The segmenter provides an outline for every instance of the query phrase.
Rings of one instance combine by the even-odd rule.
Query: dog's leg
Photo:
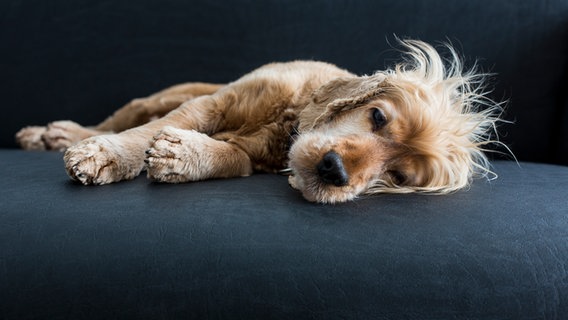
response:
[[[188,83],[171,87],[145,98],[139,98],[131,101],[101,123],[93,127],[84,127],[72,121],[57,121],[44,126],[32,126],[21,129],[16,135],[16,141],[24,150],[56,150],[63,151],[72,145],[86,138],[107,133],[119,132],[142,125],[160,117],[175,109],[186,101],[200,96],[212,94],[224,85],[198,83]]]
[[[203,180],[213,178],[225,178],[251,175],[253,170],[250,159],[246,153],[235,145],[222,141],[216,140],[202,133],[192,130],[184,130],[171,127],[166,127],[155,136],[150,149],[146,150],[147,158],[146,158],[148,177],[155,181],[174,183]]]
[[[215,131],[215,118],[220,116],[218,101],[214,96],[204,96],[187,101],[181,106],[164,117],[141,126],[127,130],[117,134],[95,136],[84,140],[68,148],[64,156],[65,165],[67,172],[71,178],[87,185],[92,184],[106,184],[122,180],[132,179],[138,175],[144,167],[145,152],[151,145],[153,136],[162,129],[167,126],[192,130],[197,130],[201,132],[210,132]]]
[[[134,99],[95,127],[96,130],[103,131],[121,132],[125,130],[139,126],[164,116],[164,115],[177,108],[183,103],[194,98],[215,93],[215,92],[225,85],[200,83],[187,83],[171,87],[145,98]]]

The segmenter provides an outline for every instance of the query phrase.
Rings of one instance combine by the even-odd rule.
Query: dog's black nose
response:
[[[336,186],[344,186],[348,184],[349,178],[347,173],[344,167],[343,162],[339,154],[333,151],[329,151],[324,155],[322,160],[318,163],[317,168],[318,173],[322,181],[328,184],[332,184]]]

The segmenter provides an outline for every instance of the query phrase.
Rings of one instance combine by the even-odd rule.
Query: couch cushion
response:
[[[405,195],[378,195],[339,205],[321,205],[305,202],[298,193],[287,186],[286,178],[278,175],[260,174],[245,178],[173,185],[151,183],[145,177],[105,186],[87,187],[71,182],[64,172],[61,154],[0,150],[0,313],[4,319],[97,317],[102,318],[172,318],[182,316],[200,318],[352,318],[373,319],[408,318],[452,318],[531,319],[554,318],[568,313],[568,167],[527,163],[495,162],[494,167],[501,177],[491,182],[476,180],[468,190],[445,196]]]

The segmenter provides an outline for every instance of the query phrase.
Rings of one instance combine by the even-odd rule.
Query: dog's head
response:
[[[479,173],[486,175],[490,173],[488,160],[483,152],[483,146],[494,141],[489,139],[501,110],[500,105],[487,98],[483,89],[484,76],[473,71],[463,72],[461,62],[454,50],[449,47],[452,58],[447,65],[432,46],[418,41],[402,41],[402,45],[408,50],[405,62],[390,70],[379,72],[371,76],[335,79],[315,90],[309,104],[300,115],[299,133],[290,150],[291,185],[300,190],[307,200],[325,203],[332,203],[350,200],[362,194],[387,192],[394,193],[422,192],[447,193],[467,186],[473,175]]]

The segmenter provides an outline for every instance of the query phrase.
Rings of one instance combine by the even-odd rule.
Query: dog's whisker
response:
[[[284,168],[286,169],[282,169],[278,171],[278,174],[286,176],[294,175],[294,173],[292,169],[290,168]]]

